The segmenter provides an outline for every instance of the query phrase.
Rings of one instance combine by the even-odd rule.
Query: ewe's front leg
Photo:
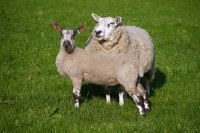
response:
[[[104,90],[105,88],[106,98],[107,103],[111,104],[109,103],[111,103],[110,93],[115,90],[118,89],[119,99],[119,104],[120,106],[124,105],[124,100],[126,96],[126,94],[124,90],[124,88],[122,85],[119,85],[115,86],[105,86]]]
[[[110,98],[111,100],[110,96],[110,90],[109,86],[105,86],[104,89],[105,89],[106,97],[106,101],[109,105],[111,102]]]
[[[78,79],[74,80],[72,80],[73,84],[73,94],[75,107],[77,107],[77,109],[80,105],[79,101],[80,97],[81,86],[82,80]]]
[[[119,104],[120,106],[124,105],[124,100],[126,96],[126,93],[123,86],[121,85],[119,85],[118,88],[119,100]]]

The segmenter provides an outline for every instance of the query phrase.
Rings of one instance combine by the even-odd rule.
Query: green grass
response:
[[[9,0],[5,1],[1,0],[0,17],[0,77],[0,132],[6,133],[15,132],[58,132],[56,133],[67,132],[74,133],[79,132],[83,133],[104,132],[108,133],[127,132],[141,132],[158,133],[165,132],[196,133],[200,131],[200,92],[199,88],[200,84],[200,58],[199,54],[200,50],[200,2],[197,0],[186,1],[186,0],[167,1],[161,0],[152,0],[148,1],[144,0],[124,1],[118,0],[87,0],[74,2],[67,0],[53,0],[49,1],[33,0]],[[76,38],[76,44],[80,47],[84,48],[87,39],[96,23],[91,16],[93,12],[104,17],[107,16],[121,16],[125,25],[135,25],[146,29],[152,37],[155,46],[156,64],[157,71],[155,79],[152,85],[152,94],[150,98],[151,104],[151,111],[145,118],[140,117],[136,107],[130,98],[127,98],[123,107],[118,106],[118,97],[116,93],[112,94],[112,104],[107,106],[102,87],[84,83],[81,92],[81,98],[82,106],[78,109],[74,108],[72,93],[72,86],[71,81],[60,76],[57,71],[55,64],[55,58],[58,52],[60,36],[51,26],[51,21],[56,21],[64,27],[75,28],[85,23],[88,27],[87,30]]]

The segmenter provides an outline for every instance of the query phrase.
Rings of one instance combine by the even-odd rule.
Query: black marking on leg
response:
[[[147,109],[145,105],[145,108],[146,112],[149,112],[150,110],[150,103],[148,98],[148,94],[146,92],[146,96],[144,98],[144,104],[149,106],[148,107]]]
[[[79,102],[79,96],[77,94],[73,93],[74,101],[75,104]]]
[[[142,96],[140,95],[138,96],[137,96],[139,100],[140,101],[135,103],[142,108],[141,112],[140,113],[142,112],[144,116],[146,112],[144,104],[144,100]]]

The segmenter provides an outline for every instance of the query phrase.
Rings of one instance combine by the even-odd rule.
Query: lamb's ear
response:
[[[99,21],[99,20],[101,17],[96,14],[92,13],[92,17],[97,21]]]
[[[78,33],[79,34],[84,31],[87,27],[86,25],[83,25],[74,30],[74,34],[76,35]]]
[[[122,22],[122,18],[119,16],[117,16],[116,19],[116,23],[117,25],[121,23]]]
[[[54,29],[60,32],[62,31],[62,27],[57,23],[56,22],[52,22],[52,27],[53,25]]]

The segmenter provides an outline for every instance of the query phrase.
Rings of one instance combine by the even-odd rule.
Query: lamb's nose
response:
[[[68,49],[69,45],[70,47],[70,42],[67,40],[66,39],[63,43],[64,48],[67,49]]]

